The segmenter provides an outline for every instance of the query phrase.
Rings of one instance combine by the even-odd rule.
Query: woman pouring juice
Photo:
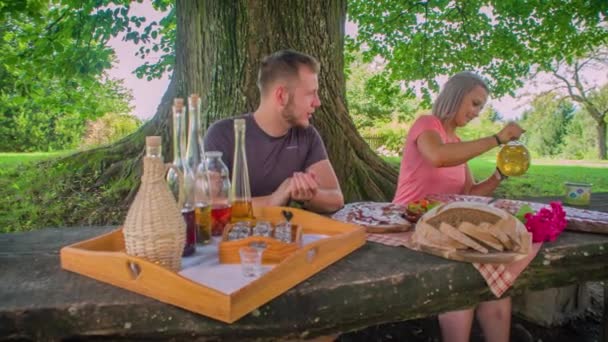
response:
[[[476,182],[467,164],[468,161],[494,148],[519,138],[524,131],[516,122],[508,123],[496,134],[470,141],[462,141],[457,134],[458,129],[465,126],[472,120],[477,117],[487,101],[489,91],[484,81],[478,75],[468,72],[461,72],[450,78],[433,104],[432,115],[425,115],[418,118],[410,129],[406,139],[394,203],[405,205],[411,202],[424,199],[427,195],[438,193],[451,194],[490,195],[506,177],[502,166],[496,169],[493,175],[480,182]],[[438,317],[442,335],[444,341],[468,341],[473,320],[476,313],[487,341],[509,341],[509,333],[511,313],[511,302],[510,297],[498,300],[482,302],[478,305],[462,310],[442,313]]]

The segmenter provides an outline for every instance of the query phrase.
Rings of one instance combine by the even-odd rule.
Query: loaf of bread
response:
[[[509,213],[503,210],[485,204],[466,202],[452,202],[434,208],[423,216],[417,224],[413,239],[418,244],[449,252],[468,250],[484,254],[510,252],[525,254],[529,252],[531,245],[531,238],[522,223]]]

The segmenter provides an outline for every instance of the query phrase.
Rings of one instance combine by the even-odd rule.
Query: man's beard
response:
[[[282,118],[288,123],[290,127],[305,127],[308,125],[304,124],[299,124],[297,115],[294,110],[294,104],[292,100],[292,97],[290,96],[289,100],[281,114]]]

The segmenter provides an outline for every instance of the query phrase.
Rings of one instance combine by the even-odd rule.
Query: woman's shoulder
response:
[[[420,129],[437,128],[441,127],[441,121],[435,116],[430,114],[426,114],[418,117],[412,126],[412,129],[416,128]]]

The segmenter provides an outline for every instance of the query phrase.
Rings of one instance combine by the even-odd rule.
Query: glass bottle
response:
[[[530,155],[526,147],[518,141],[510,141],[501,148],[497,156],[497,166],[501,173],[510,177],[523,175],[528,169],[530,165]]]
[[[186,162],[194,174],[194,191],[195,223],[199,242],[204,243],[209,243],[211,238],[210,211],[208,189],[208,185],[206,181],[206,174],[203,139],[205,128],[201,126],[201,104],[200,97],[196,94],[192,94],[188,99],[188,139],[186,155]]]
[[[230,194],[230,200],[232,204],[232,222],[245,221],[250,221],[255,219],[253,215],[252,200],[251,196],[245,145],[245,136],[246,128],[244,119],[235,119],[234,123],[235,145],[232,172],[232,186]]]
[[[203,139],[204,131],[200,125],[201,121],[200,114],[200,97],[193,93],[188,99],[188,138],[186,156],[186,161],[192,170],[196,170],[203,159],[204,152],[203,143]]]
[[[177,98],[174,100],[173,113],[173,148],[174,158],[173,165],[176,169],[171,169],[167,174],[167,182],[173,194],[176,198],[184,220],[186,224],[186,243],[184,247],[183,256],[187,256],[191,255],[195,252],[196,240],[196,227],[194,203],[194,188],[195,188],[193,171],[185,160],[186,139],[185,124],[185,112],[183,103],[183,99]],[[183,178],[183,183],[179,184],[178,172],[182,174]]]
[[[212,234],[211,229],[211,202],[209,192],[209,184],[206,163],[206,159],[205,157],[198,166],[195,176],[195,218],[198,231],[198,239],[200,243],[206,244],[210,242]]]
[[[222,153],[217,151],[206,151],[205,156],[205,163],[209,195],[211,222],[211,235],[214,237],[221,237],[226,225],[230,222],[231,216],[231,207],[229,199],[230,190],[231,186],[229,178],[229,170],[222,160]]]

